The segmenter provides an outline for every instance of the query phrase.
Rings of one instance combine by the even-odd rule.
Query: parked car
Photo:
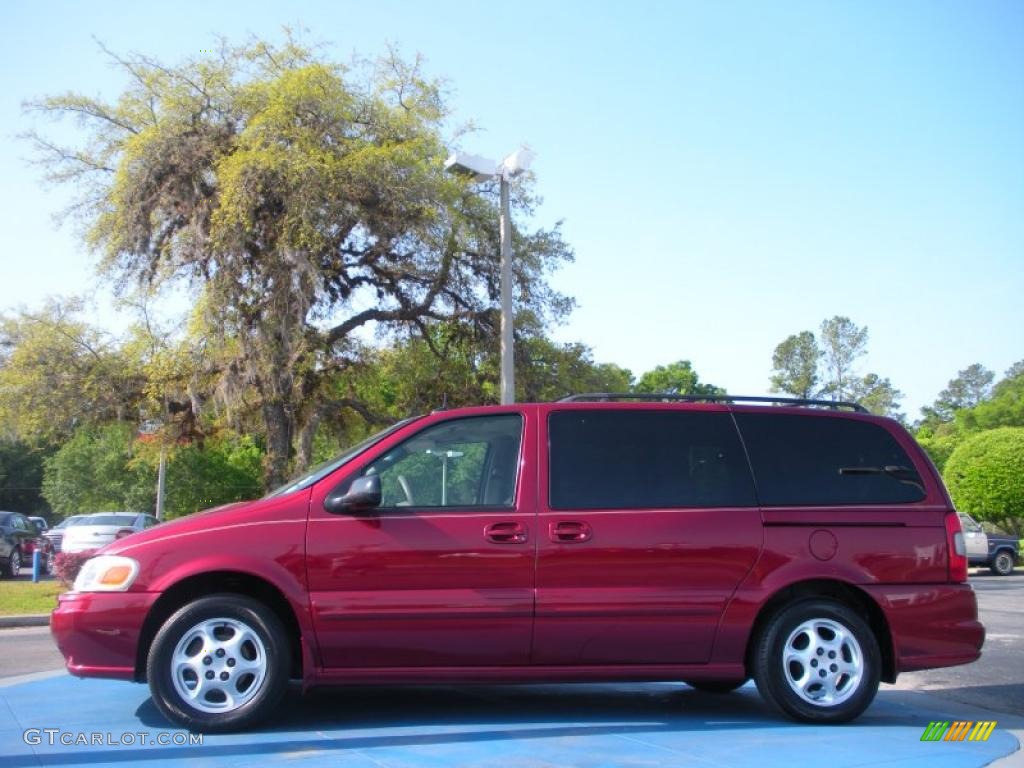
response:
[[[88,517],[88,515],[81,515],[73,515],[66,518],[57,525],[47,529],[43,534],[51,544],[54,553],[61,553],[63,538],[68,527],[74,525]]]
[[[52,547],[28,518],[20,513],[0,511],[0,570],[3,576],[17,578],[24,567],[31,567],[34,552],[39,549],[41,558],[40,571],[47,574],[52,573],[53,558]]]
[[[1012,574],[1019,559],[1019,540],[1013,537],[997,534],[987,533],[978,522],[965,513],[960,513],[960,518],[965,537],[969,565],[988,567],[995,575],[1006,576]]]
[[[194,730],[218,731],[247,727],[272,713],[291,677],[308,687],[368,683],[682,681],[701,689],[726,692],[753,678],[766,701],[796,720],[830,724],[854,719],[873,701],[880,679],[892,683],[901,672],[969,663],[979,657],[984,635],[971,585],[960,522],[934,465],[899,422],[870,415],[854,404],[789,401],[785,406],[748,404],[756,398],[660,398],[658,403],[601,394],[554,403],[447,410],[400,422],[261,499],[185,517],[110,544],[88,561],[52,615],[51,629],[72,675],[148,681],[156,707],[171,721]]]
[[[96,549],[128,534],[143,530],[157,524],[157,519],[151,515],[139,513],[96,513],[76,522],[67,528],[62,543],[62,552],[73,553]]]
[[[38,516],[29,516],[28,519],[42,535],[50,528],[45,518]]]

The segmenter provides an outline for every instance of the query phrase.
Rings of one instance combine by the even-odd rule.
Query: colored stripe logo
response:
[[[997,725],[997,721],[956,721],[952,722],[946,721],[933,721],[926,727],[920,741],[987,741]]]

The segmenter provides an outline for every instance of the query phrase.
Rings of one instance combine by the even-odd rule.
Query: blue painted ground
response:
[[[57,765],[120,766],[151,761],[162,768],[289,765],[379,768],[482,766],[610,768],[614,766],[792,766],[812,762],[836,768],[884,763],[888,766],[981,766],[1018,748],[1014,735],[998,727],[987,743],[921,743],[920,736],[930,720],[970,719],[952,705],[947,710],[910,706],[899,692],[882,692],[870,710],[853,724],[836,727],[813,727],[794,724],[769,711],[750,684],[734,694],[717,696],[670,684],[382,689],[362,688],[315,692],[305,697],[290,692],[277,720],[256,732],[205,737],[202,746],[163,746],[147,743],[163,732],[178,732],[156,711],[145,686],[97,680],[80,680],[62,675],[0,688],[0,764],[5,768]],[[58,743],[25,744],[24,730],[54,728],[64,733],[95,732],[134,744],[65,746]]]

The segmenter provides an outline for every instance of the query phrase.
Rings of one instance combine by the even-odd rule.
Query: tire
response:
[[[744,685],[747,681],[747,678],[742,680],[701,680],[683,681],[689,686],[702,692],[716,694],[726,694],[736,690]]]
[[[754,677],[759,691],[764,699],[788,716],[802,722],[825,724],[848,722],[861,714],[874,699],[880,680],[881,656],[877,639],[869,626],[858,614],[842,603],[824,599],[797,602],[784,608],[769,621],[760,634],[754,649]]]
[[[3,575],[15,580],[20,574],[21,568],[21,553],[19,547],[14,547],[6,562],[3,567]]]
[[[243,595],[224,593],[198,599],[182,607],[167,620],[154,639],[147,660],[147,675],[153,700],[160,712],[171,721],[190,730],[206,732],[220,732],[244,729],[267,717],[277,706],[287,687],[291,654],[290,640],[280,620],[266,605]]]
[[[1015,559],[1012,552],[1004,549],[997,552],[994,557],[990,565],[990,569],[995,575],[1006,576],[1013,574]]]

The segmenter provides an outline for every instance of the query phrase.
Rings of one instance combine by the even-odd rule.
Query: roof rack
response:
[[[730,395],[686,395],[667,393],[585,393],[572,395],[560,399],[556,402],[571,402],[637,400],[657,402],[680,402],[737,403],[759,403],[776,405],[817,407],[838,410],[846,409],[861,413],[869,413],[865,407],[855,402],[783,397]]]

